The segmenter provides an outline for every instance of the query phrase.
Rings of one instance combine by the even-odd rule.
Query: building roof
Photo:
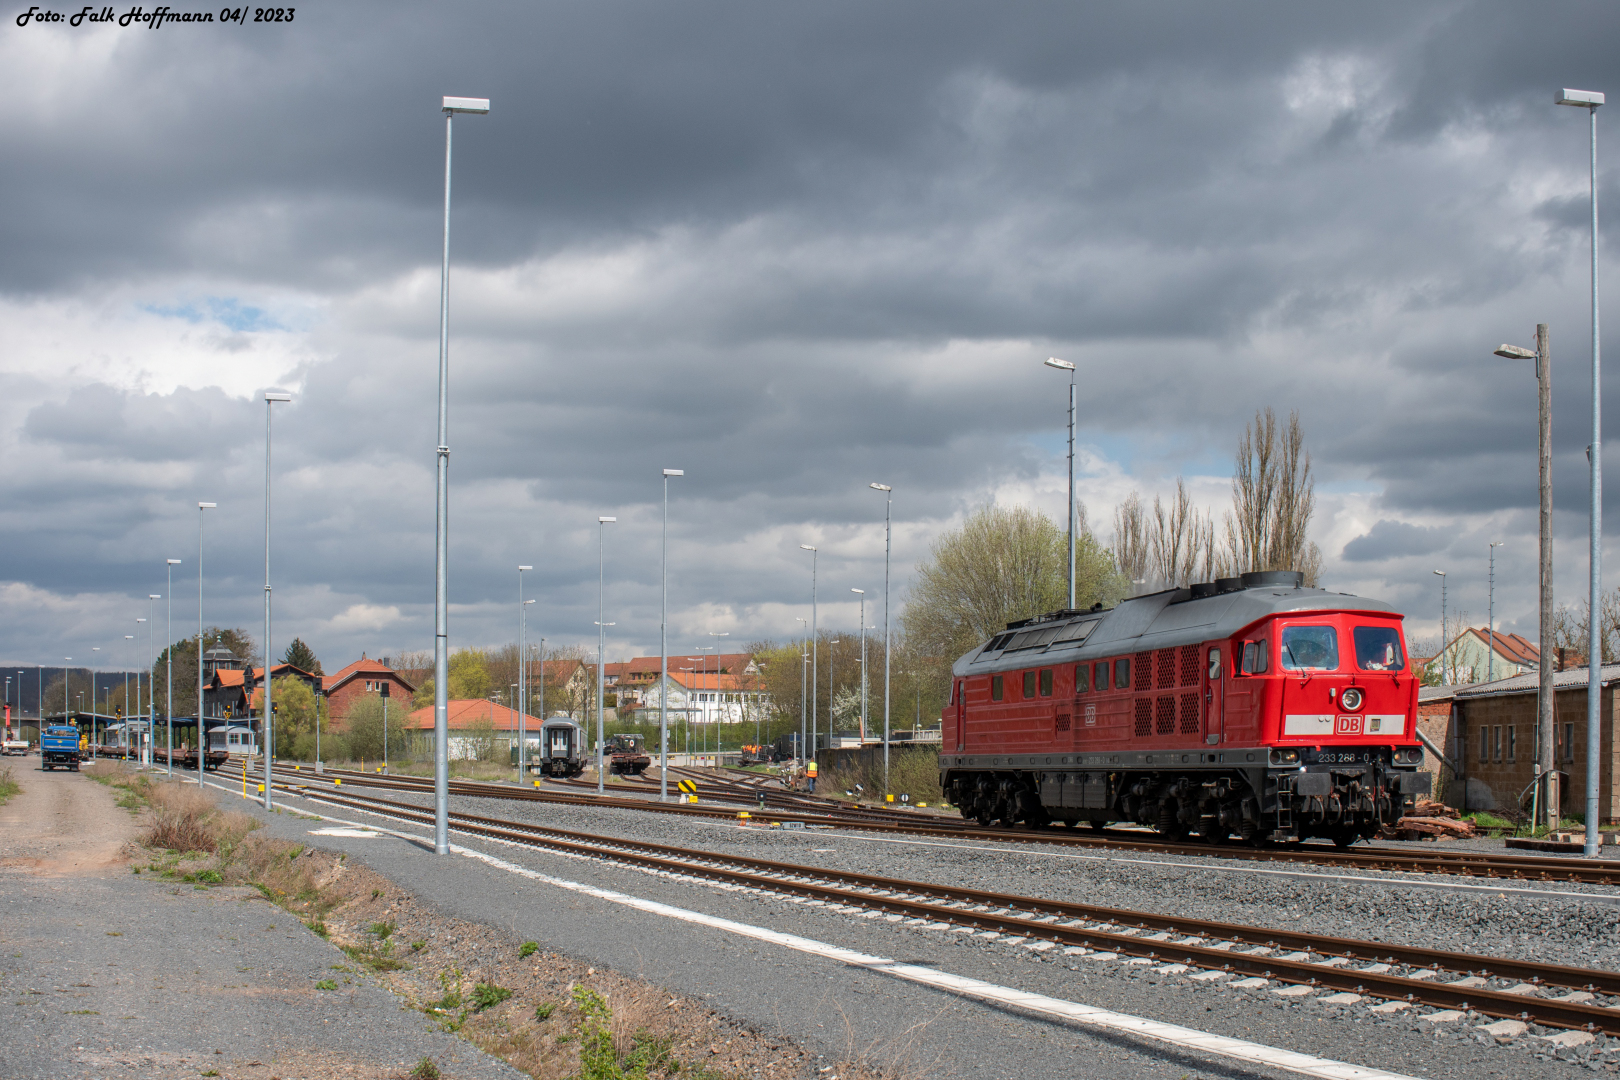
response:
[[[447,706],[447,728],[452,731],[461,731],[489,722],[499,732],[517,731],[520,721],[520,714],[518,710],[483,699],[452,699]],[[411,712],[405,722],[408,728],[430,730],[434,727],[434,707],[430,705]],[[524,723],[527,730],[539,731],[541,719],[528,714]]]
[[[725,674],[739,675],[745,673],[755,662],[754,656],[748,653],[718,654],[705,653],[695,657],[683,652],[671,651],[668,658],[670,671],[674,672],[682,666],[702,661],[706,664],[712,673],[717,666]],[[635,658],[622,665],[631,678],[650,680],[656,680],[660,672],[661,656],[644,656]]]
[[[1462,701],[1480,698],[1532,694],[1538,693],[1540,672],[1532,672],[1510,678],[1455,688],[1455,700]],[[1588,685],[1589,671],[1583,667],[1553,673],[1554,691],[1583,690]],[[1600,676],[1603,686],[1608,687],[1620,681],[1620,664],[1602,665]]]
[[[1456,636],[1451,647],[1455,646],[1462,638],[1471,636],[1478,639],[1480,646],[1490,649],[1493,639],[1496,654],[1511,663],[1521,666],[1534,666],[1540,663],[1540,651],[1538,645],[1517,634],[1498,631],[1492,633],[1489,628],[1479,628],[1469,627]]]
[[[706,674],[694,672],[671,670],[669,677],[670,682],[691,691],[759,691],[763,689],[763,684],[757,676],[747,675],[717,674],[712,671]]]
[[[355,678],[364,676],[379,677],[390,677],[405,687],[409,692],[414,693],[417,688],[399,673],[380,661],[370,659],[363,653],[361,659],[350,664],[333,675],[323,677],[322,683],[323,691],[328,693]]]

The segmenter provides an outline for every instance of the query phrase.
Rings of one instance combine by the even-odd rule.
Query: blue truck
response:
[[[80,735],[77,727],[72,725],[52,725],[45,728],[41,740],[43,769],[49,770],[63,764],[73,771],[78,771],[81,758],[80,749]]]

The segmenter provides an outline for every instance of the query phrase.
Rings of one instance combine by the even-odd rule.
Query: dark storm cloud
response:
[[[1300,410],[1325,492],[1375,486],[1363,519],[1330,544],[1373,591],[1426,596],[1403,561],[1440,536],[1475,541],[1440,517],[1534,530],[1534,383],[1489,350],[1553,322],[1559,535],[1576,533],[1584,472],[1581,363],[1584,137],[1581,116],[1550,104],[1558,85],[1608,85],[1617,17],[1607,5],[1565,6],[1556,16],[1497,5],[1038,5],[645,3],[600,5],[350,5],[300,12],[296,24],[254,34],[142,33],[103,48],[85,34],[29,50],[6,29],[22,96],[1,121],[0,177],[27,210],[0,220],[0,291],[31,355],[53,334],[67,341],[61,373],[30,366],[26,392],[0,404],[12,477],[0,482],[0,509],[13,578],[65,594],[117,593],[195,540],[197,498],[222,502],[210,524],[210,588],[224,619],[253,624],[262,564],[262,410],[248,375],[215,390],[205,362],[162,379],[162,346],[129,349],[145,376],[76,369],[78,354],[126,355],[103,340],[77,343],[83,314],[38,315],[50,303],[118,305],[209,332],[223,372],[231,343],[281,341],[298,400],[276,414],[279,609],[343,647],[425,645],[431,582],[435,363],[442,166],[441,93],[489,94],[494,112],[457,121],[452,301],[452,589],[459,642],[506,637],[515,563],[530,562],[553,639],[593,633],[597,513],[621,517],[608,539],[608,599],[627,645],[656,633],[658,469],[687,468],[672,494],[672,602],[679,624],[731,604],[739,624],[784,633],[809,590],[803,541],[819,541],[827,587],[880,586],[883,506],[866,481],[895,484],[897,591],[937,523],[1005,486],[1034,483],[1055,469],[1027,440],[1063,424],[1062,386],[1038,361],[1055,353],[1080,362],[1083,437],[1129,447],[1154,469],[1228,458],[1240,427],[1263,405]]]

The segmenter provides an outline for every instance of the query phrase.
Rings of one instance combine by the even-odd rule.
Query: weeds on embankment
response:
[[[14,778],[10,766],[0,770],[0,805],[4,804],[13,796],[21,792],[21,788]]]
[[[939,781],[939,758],[936,752],[891,748],[888,785],[885,791],[882,760],[875,754],[870,764],[856,764],[850,769],[832,769],[819,781],[817,794],[832,795],[853,792],[861,801],[884,802],[884,795],[893,794],[898,805],[900,794],[907,794],[911,804],[925,804],[930,807],[943,806],[944,800]]]

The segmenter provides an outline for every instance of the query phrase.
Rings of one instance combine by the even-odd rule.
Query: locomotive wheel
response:
[[[1337,848],[1344,849],[1348,848],[1359,838],[1357,834],[1347,829],[1342,829],[1334,832],[1331,838],[1333,843]]]
[[[1101,833],[1107,828],[1108,822],[1094,819],[1089,821],[1090,828],[1095,832]]]

